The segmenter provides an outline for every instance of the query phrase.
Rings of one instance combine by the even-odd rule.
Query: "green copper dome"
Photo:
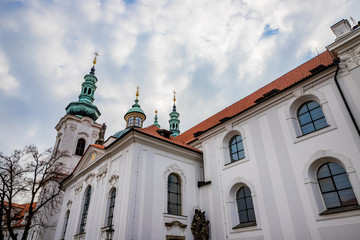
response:
[[[71,102],[66,108],[66,110],[67,114],[76,115],[74,116],[83,117],[89,117],[95,121],[96,121],[101,114],[97,107],[93,103],[94,99],[94,93],[96,89],[96,85],[95,85],[98,80],[95,75],[95,69],[96,68],[92,67],[91,72],[84,77],[85,81],[82,84],[82,90],[79,96],[79,100],[76,102]]]
[[[141,114],[145,115],[144,111],[143,111],[138,103],[139,101],[137,98],[135,101],[135,104],[133,104],[131,110],[130,108],[126,114],[137,112],[138,113],[143,113]]]

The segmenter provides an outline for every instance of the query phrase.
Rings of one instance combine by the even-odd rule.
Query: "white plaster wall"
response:
[[[60,239],[66,211],[70,208],[67,202],[71,201],[69,222],[66,234],[66,239],[73,239],[78,232],[83,198],[89,183],[93,188],[89,209],[85,239],[104,239],[101,229],[105,226],[108,193],[113,186],[117,190],[113,223],[115,231],[113,239],[165,239],[167,234],[175,234],[186,236],[186,239],[191,239],[192,234],[190,229],[193,215],[193,208],[199,204],[197,189],[197,181],[201,180],[201,170],[202,165],[200,156],[196,161],[180,151],[172,151],[166,148],[157,148],[148,144],[135,142],[120,150],[113,151],[104,157],[102,157],[85,170],[79,173],[72,182],[67,185],[57,227],[55,239]],[[182,173],[183,181],[183,216],[172,216],[166,214],[167,208],[167,175],[173,171]],[[184,231],[176,228],[169,229],[165,226],[165,222],[169,222],[176,220],[188,225]],[[111,177],[117,174],[118,178],[115,182],[108,182]],[[100,178],[99,173],[106,167],[106,174]],[[94,178],[89,178],[90,174],[94,174]],[[77,188],[79,193],[74,193]],[[82,189],[78,190],[82,183]]]
[[[250,118],[244,118],[243,116],[233,119],[231,126],[225,126],[214,131],[213,135],[209,138],[205,136],[202,145],[204,156],[205,178],[213,182],[207,190],[199,190],[212,197],[210,205],[202,197],[202,203],[210,212],[213,239],[293,239],[328,239],[329,234],[323,229],[339,228],[348,230],[344,233],[344,239],[351,239],[355,235],[360,235],[358,223],[360,219],[359,211],[320,216],[317,208],[309,195],[314,194],[306,189],[303,171],[305,166],[319,150],[329,150],[350,160],[355,171],[356,179],[360,179],[360,164],[358,160],[360,155],[360,139],[356,132],[334,83],[331,73],[316,83],[300,85],[303,95],[312,94],[316,92],[324,96],[326,102],[323,108],[327,108],[324,112],[331,126],[327,128],[305,136],[305,140],[301,141],[301,137],[294,138],[295,131],[287,118],[288,105],[292,103],[297,97],[287,94],[269,108],[262,109]],[[232,201],[229,197],[229,192],[232,186],[239,182],[248,185],[254,194],[253,198],[256,212],[257,226],[234,230],[231,228],[238,224],[237,212],[233,217],[230,207]],[[246,158],[230,165],[226,165],[228,154],[224,154],[223,140],[228,133],[233,131],[240,131],[244,141]],[[353,186],[355,193],[360,186],[355,180]],[[356,196],[360,202],[360,195]],[[234,225],[234,217],[237,221]],[[238,120],[242,118],[246,120]]]

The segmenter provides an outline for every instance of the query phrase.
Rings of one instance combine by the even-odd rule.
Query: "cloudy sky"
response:
[[[108,126],[106,137],[125,127],[124,115],[134,102],[136,86],[140,86],[140,103],[147,116],[145,126],[153,123],[154,111],[158,108],[159,122],[163,128],[168,128],[168,120],[172,105],[172,90],[177,92],[177,108],[181,119],[180,129],[184,131],[220,110],[254,91],[323,51],[335,39],[329,27],[342,19],[352,17],[359,20],[360,4],[354,0],[285,0],[128,0],[0,0],[0,151],[7,154],[26,145],[35,144],[43,149],[53,146],[56,134],[54,127],[64,115],[67,104],[78,99],[84,75],[90,71],[94,51],[99,52],[96,74],[99,80],[95,94],[95,102],[102,114],[98,122],[106,122]]]

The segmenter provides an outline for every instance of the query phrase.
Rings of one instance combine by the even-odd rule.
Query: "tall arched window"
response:
[[[255,225],[256,223],[255,213],[252,198],[250,189],[246,186],[243,186],[238,190],[236,194],[236,198],[238,213],[239,220],[241,225],[246,224],[251,225]]]
[[[68,210],[65,215],[64,223],[63,227],[62,236],[61,234],[61,239],[65,239],[65,236],[67,228],[69,217],[70,211]]]
[[[168,180],[168,202],[167,207],[169,215],[170,214],[177,215],[181,215],[181,183],[180,178],[175,174],[173,173],[169,175]]]
[[[356,197],[354,193],[346,172],[344,168],[340,165],[333,162],[329,162],[322,165],[319,169],[317,173],[317,178],[326,208],[328,209],[347,206],[352,205],[357,205],[358,203]]]
[[[324,115],[321,107],[319,103],[315,101],[311,101],[304,103],[299,109],[297,115],[301,130],[303,135],[316,131],[325,127],[328,126],[327,122]]]
[[[80,138],[77,143],[75,154],[76,155],[82,156],[84,152],[85,146],[85,140],[82,138]]]
[[[79,234],[84,233],[85,233],[85,229],[87,220],[87,218],[89,207],[92,191],[92,190],[91,186],[89,186],[85,194],[83,207],[80,224],[79,233]]]
[[[113,218],[115,202],[116,194],[116,189],[114,188],[110,191],[109,195],[108,208],[108,212],[107,217],[106,226],[110,226],[113,225]]]
[[[230,153],[231,161],[232,162],[239,160],[243,158],[245,158],[244,148],[242,138],[240,135],[236,135],[230,140],[229,145],[229,149]]]

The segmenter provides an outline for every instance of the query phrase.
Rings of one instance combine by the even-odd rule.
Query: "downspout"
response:
[[[336,72],[334,78],[334,80],[341,96],[343,100],[347,110],[354,125],[356,129],[359,136],[360,136],[360,131],[359,126],[358,126],[354,117],[348,104],[341,88],[338,81],[337,76],[339,71],[340,65],[339,67],[340,60],[334,60],[337,66]]]

